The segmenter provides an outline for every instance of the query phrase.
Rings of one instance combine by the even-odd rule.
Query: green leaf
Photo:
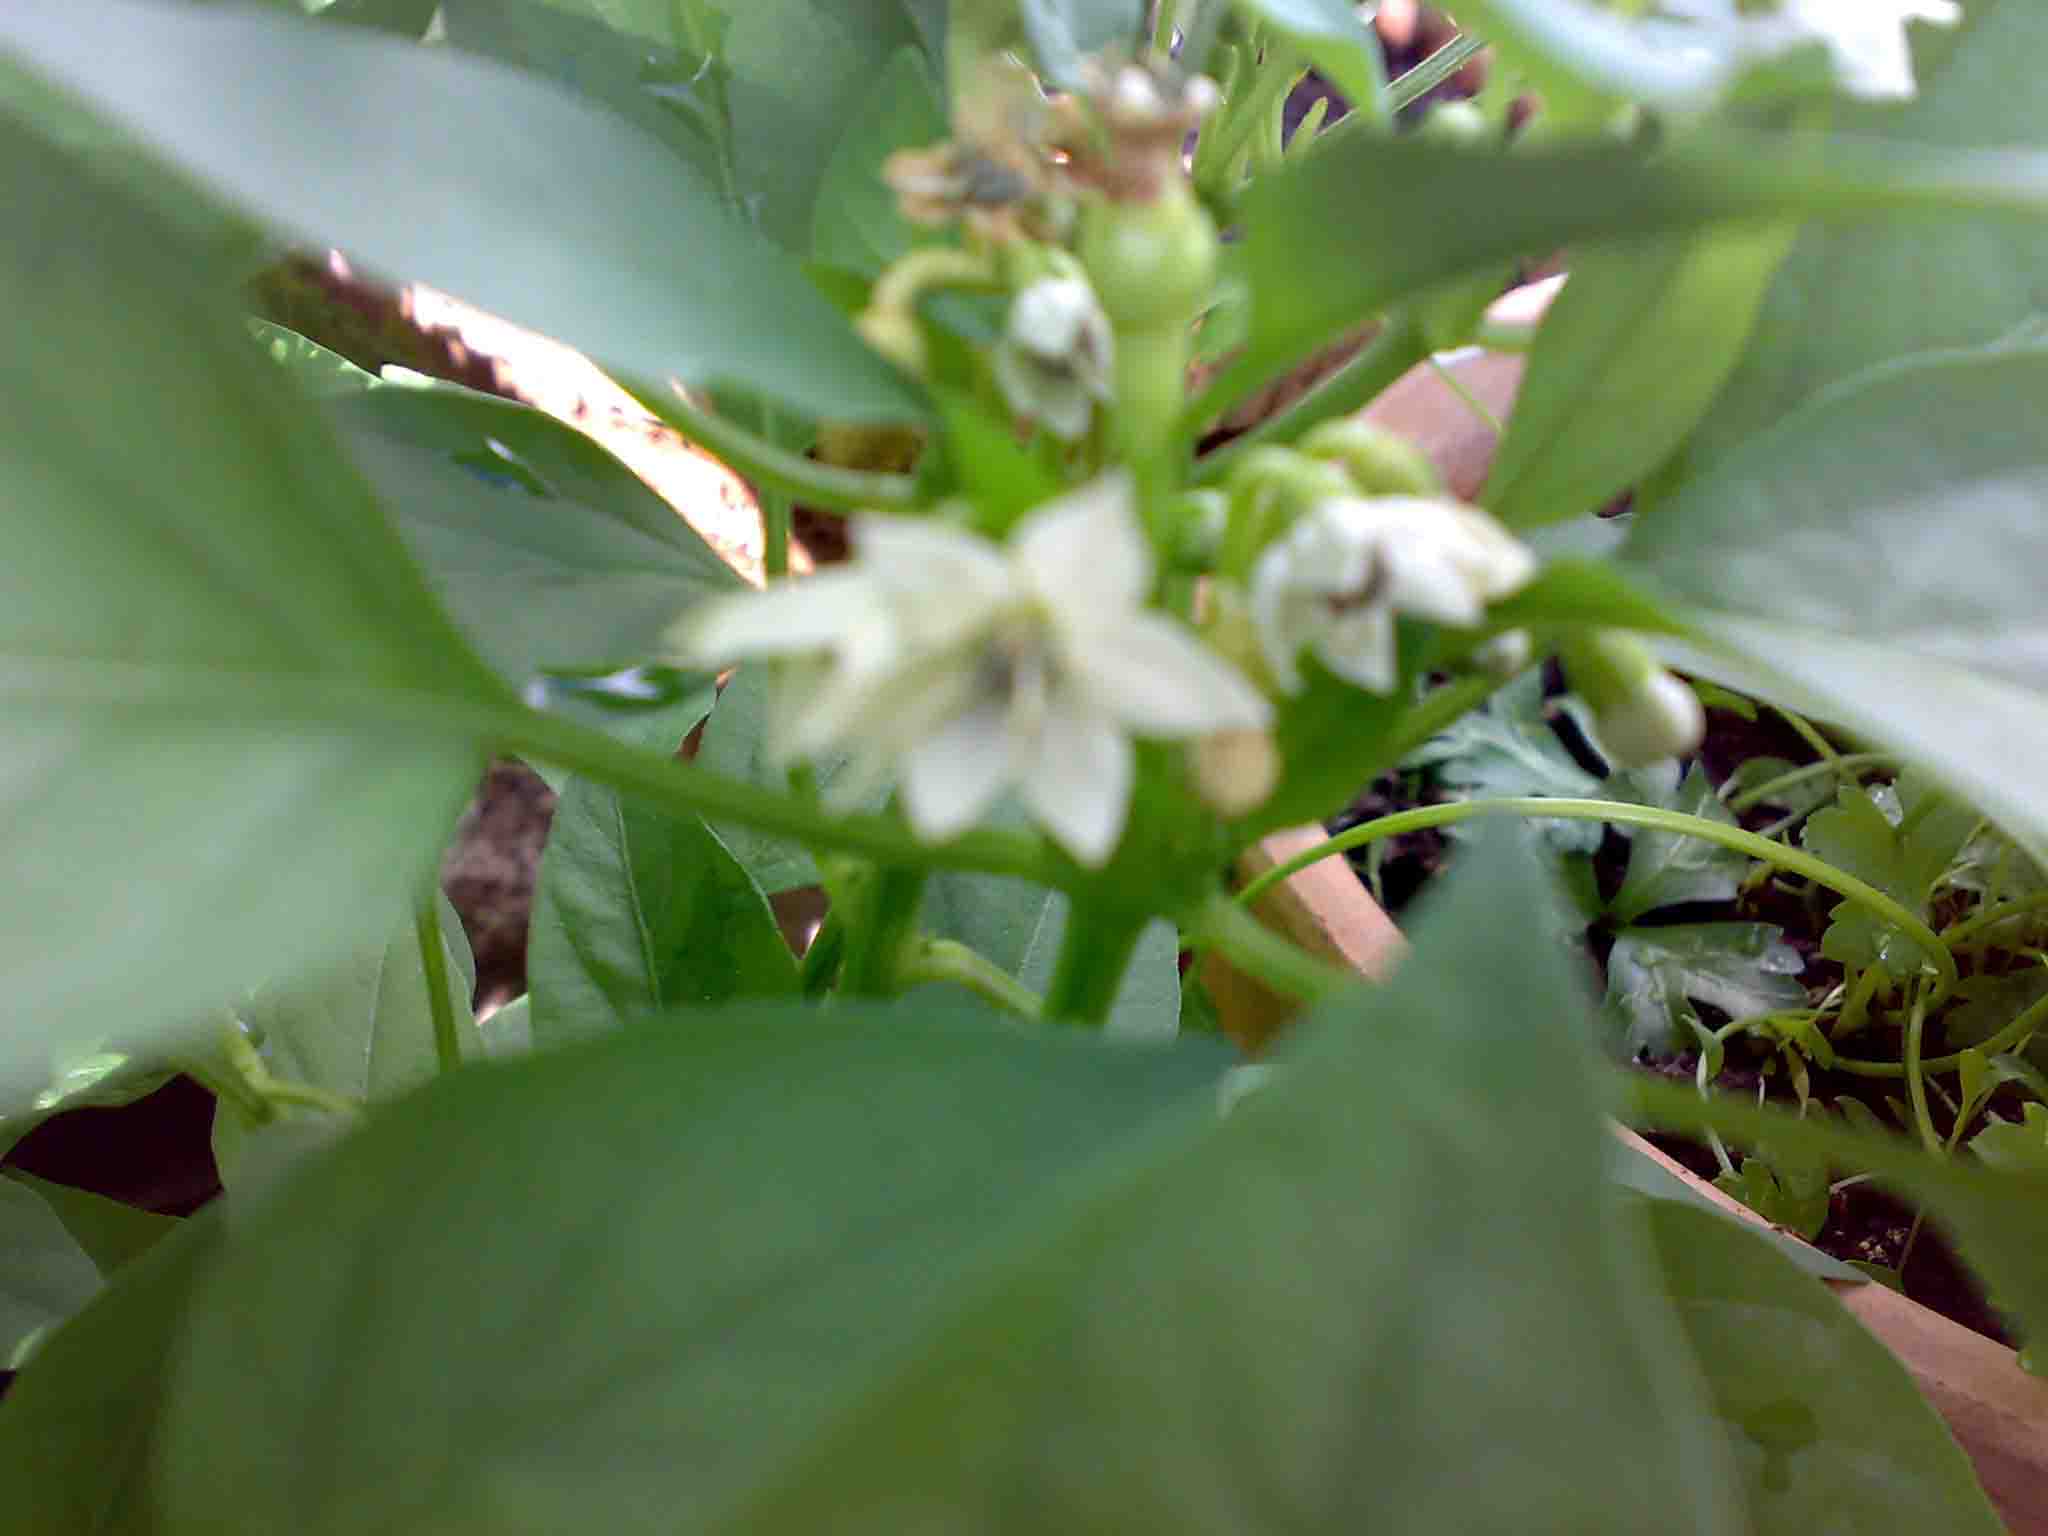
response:
[[[1802,828],[1802,845],[1809,851],[1896,898],[1909,909],[1925,919],[1935,883],[1944,876],[1979,820],[1974,810],[1949,798],[1919,774],[1903,775],[1897,791],[1842,785],[1835,806],[1815,812]],[[1823,940],[1823,954],[1852,969],[1882,962],[1894,975],[1907,975],[1923,962],[1919,947],[1862,904],[1844,901],[1836,906]]]
[[[1969,1140],[1970,1149],[1988,1166],[2003,1171],[2048,1177],[2048,1106],[2030,1101],[2023,1106],[2021,1123],[1993,1120]]]
[[[360,947],[338,965],[264,986],[237,1014],[266,1071],[277,1080],[364,1103],[391,1099],[432,1079],[439,1071],[432,1003],[409,903],[381,940]],[[485,1047],[473,1021],[474,962],[459,915],[445,897],[436,897],[447,980],[447,1002],[454,1013],[464,1057],[483,1057]],[[217,1098],[211,1138],[215,1162],[224,1186],[239,1191],[240,1164],[250,1141],[279,1119],[299,1119],[298,1113],[252,1104],[229,1092]],[[329,1118],[312,1110],[314,1120]]]
[[[1146,19],[1144,0],[1020,0],[1019,6],[1024,33],[1049,84],[1067,91],[1081,86],[1080,62],[1088,56],[1112,50],[1129,57],[1134,51]]]
[[[504,696],[447,625],[352,465],[251,344],[238,317],[208,301],[206,267],[168,227],[96,184],[69,159],[0,124],[0,281],[13,296],[0,331],[0,687],[9,721],[0,812],[10,830],[0,861],[0,970],[8,976],[10,1025],[0,1043],[0,1088],[40,1090],[52,1071],[89,1052],[147,1053],[205,1033],[210,1013],[247,984],[328,962],[381,931],[451,825],[474,779],[477,744],[437,720],[441,704],[495,706]],[[107,366],[118,357],[122,387],[109,391]]]
[[[1658,907],[1693,902],[1732,901],[1749,871],[1750,861],[1746,855],[1696,837],[1645,826],[1631,829],[1631,848],[1626,874],[1610,908],[1617,922],[1630,923]],[[1672,793],[1654,796],[1650,804],[1730,826],[1737,820],[1719,800],[1702,767],[1695,763]]]
[[[11,1176],[0,1177],[0,1368],[15,1369],[46,1332],[82,1308],[100,1288],[102,1274],[91,1257],[37,1190]]]
[[[128,0],[79,0],[79,4],[16,4],[0,15],[0,44],[144,135],[155,148],[299,241],[341,245],[364,266],[433,285],[590,353],[629,385],[660,397],[672,377],[706,387],[743,385],[817,413],[855,420],[903,419],[921,412],[914,393],[804,280],[795,263],[723,212],[718,195],[687,165],[607,112],[523,73],[469,56],[227,7],[150,5]],[[821,32],[794,49],[780,32],[773,44],[799,70],[804,59],[866,79],[860,48],[841,54]],[[734,30],[754,36],[773,5],[760,4]]]
[[[1552,726],[1540,669],[1533,669],[1502,689],[1486,707],[1470,712],[1404,759],[1405,766],[1429,768],[1437,782],[1466,799],[1513,797],[1603,798],[1603,782],[1578,765]],[[1550,821],[1542,823],[1544,841],[1558,851],[1592,853],[1602,840],[1602,823],[1585,821]]]
[[[1825,1226],[1832,1206],[1827,1164],[1808,1149],[1773,1148],[1767,1145],[1743,1159],[1739,1174],[1723,1173],[1714,1180],[1715,1186],[1736,1198],[1767,1221],[1813,1241]]]
[[[902,0],[713,0],[729,20],[722,55],[730,76],[727,86],[737,179],[751,217],[764,231],[792,251],[807,248],[813,228],[813,210],[824,171],[858,109],[899,50],[922,43],[921,29]],[[898,417],[915,413],[898,407]]]
[[[531,407],[451,388],[381,390],[336,404],[333,414],[448,610],[509,683],[523,687],[544,672],[600,672],[648,661],[660,653],[665,633],[699,601],[743,589],[743,581],[678,514],[611,454],[576,430]]]
[[[719,184],[725,127],[696,90],[708,60],[686,45],[622,30],[605,20],[598,0],[440,0],[447,46],[508,64],[567,86],[585,99],[618,115],[692,166],[709,185]]]
[[[1849,728],[1912,759],[2038,854],[2048,847],[2048,796],[2034,764],[2048,759],[2048,665],[2038,641],[2041,607],[2033,574],[2048,558],[2048,523],[2035,510],[2048,496],[2048,462],[2038,423],[2048,392],[2048,348],[1912,359],[1844,387],[1728,455],[1634,527],[1623,558],[1673,597],[1673,612],[1699,636],[1702,670]]]
[[[1942,1039],[1949,1050],[1981,1045],[2015,1020],[2020,1013],[2048,995],[2048,968],[2037,964],[2022,970],[1998,974],[1980,974],[1966,977],[1956,986],[1956,1003],[1941,1013]]]
[[[1800,1272],[1763,1235],[1677,1204],[1651,1201],[1643,1209],[1665,1285],[1727,1434],[1754,1532],[1761,1536],[1805,1536],[1820,1530],[1924,1530],[1993,1536],[2005,1529],[1980,1488],[1972,1465],[1898,1360],[1814,1279]]]
[[[1070,912],[1065,894],[1004,877],[939,872],[927,884],[920,925],[929,933],[963,942],[1042,996],[1051,980]],[[1136,1040],[1162,1040],[1178,1033],[1181,1003],[1178,932],[1171,923],[1155,919],[1142,933],[1104,1027],[1112,1037]]]
[[[893,151],[930,145],[947,136],[945,112],[922,51],[906,45],[892,56],[830,155],[820,184],[812,221],[811,250],[815,260],[874,279],[913,244],[913,229],[898,209],[895,193],[882,180],[882,164]]]
[[[1625,929],[1617,935],[1607,962],[1608,979],[1604,1006],[1612,1048],[1627,1057],[1672,1055],[1693,1045],[1691,1025],[1700,1022],[1695,1002],[1717,1007],[1734,1020],[1806,1005],[1806,992],[1798,978],[1805,965],[1798,952],[1782,942],[1782,930],[1766,923],[1722,922]]]
[[[996,1029],[943,1009],[750,1009],[447,1080],[387,1113],[249,1223],[192,1298],[154,1466],[166,1529],[281,1528],[318,1533],[410,1524],[451,1530],[602,1525],[607,1531],[1172,1529],[1637,1530],[1648,1507],[1674,1532],[1741,1529],[1711,1422],[1630,1233],[1602,1197],[1607,1137],[1586,1072],[1571,974],[1527,918],[1549,896],[1523,869],[1481,852],[1390,988],[1332,1006],[1257,1088],[1218,1115],[1219,1052]]]
[[[40,1197],[103,1276],[109,1278],[182,1226],[181,1219],[113,1200],[90,1191],[56,1183],[10,1168],[3,1177],[21,1184]]]
[[[791,994],[797,989],[797,967],[761,889],[711,828],[697,817],[666,815],[598,784],[572,779],[559,800],[539,873],[529,944],[531,1025],[534,1041],[550,1045],[635,1024],[664,1009],[747,996]]]
[[[715,772],[781,791],[787,788],[787,773],[770,761],[766,745],[769,699],[773,683],[771,665],[759,664],[736,668],[706,722],[696,761]],[[771,894],[821,883],[815,860],[800,846],[735,823],[718,823],[714,829],[719,839],[764,892]],[[813,781],[820,792],[831,789],[849,769],[851,760],[842,754],[813,762]],[[886,801],[887,791],[879,787],[861,799],[856,809],[877,809]]]
[[[5,1516],[11,1527],[24,1532],[62,1532],[85,1536],[132,1536],[157,1529],[146,1479],[173,1344],[199,1255],[216,1239],[221,1222],[201,1215],[145,1254],[68,1324],[49,1336],[0,1402],[0,1485],[7,1489]],[[0,1180],[0,1199],[7,1199],[8,1180]]]
[[[1835,384],[1879,364],[1924,351],[1989,343],[2037,319],[2048,270],[2048,225],[2033,217],[1957,213],[1932,220],[1894,223],[1874,219],[1806,230],[1776,278],[1754,328],[1754,340],[1687,451],[1694,471],[1717,462],[1743,440],[1768,430]],[[2048,132],[2029,101],[2048,51],[2048,12],[2026,0],[1980,0],[1966,7],[1959,31],[1914,28],[1922,85],[1918,100],[1900,107],[1837,106],[1844,128],[1900,143],[1963,147],[2048,147]]]
[[[385,386],[380,377],[361,368],[344,357],[283,326],[251,316],[247,321],[248,329],[262,351],[289,373],[295,386],[312,399],[324,399],[354,395]]]
[[[1238,8],[1249,17],[1266,23],[1294,44],[1325,78],[1334,84],[1353,107],[1371,120],[1387,123],[1391,116],[1385,103],[1386,77],[1379,42],[1350,0],[1237,0]]]
[[[333,0],[316,14],[322,22],[336,22],[386,32],[408,39],[418,39],[426,32],[436,13],[441,0]]]
[[[1650,1201],[1675,1202],[1748,1233],[1774,1249],[1801,1272],[1816,1279],[1860,1283],[1859,1271],[1813,1246],[1774,1228],[1758,1226],[1718,1205],[1699,1190],[1617,1138],[1610,1170],[1614,1183]]]
[[[1798,226],[1776,223],[1711,229],[1599,244],[1575,254],[1571,279],[1544,318],[1481,502],[1512,527],[1558,522],[1600,508],[1662,464],[1705,413],[1741,352],[1770,279],[1789,248]]]

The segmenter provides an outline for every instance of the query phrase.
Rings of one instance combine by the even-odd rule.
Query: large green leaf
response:
[[[529,954],[532,1031],[536,1042],[552,1043],[604,1033],[669,1008],[718,1002],[737,997],[794,993],[798,982],[795,962],[761,890],[712,829],[697,817],[666,815],[585,780],[572,780],[557,805],[536,891]]]
[[[2048,349],[2019,348],[1911,360],[1851,382],[1732,452],[1634,529],[1623,558],[1674,596],[1684,618],[1762,690],[1898,749],[2023,840],[2037,856],[2048,847],[2048,788],[2037,768],[2048,756],[2048,640],[2036,576],[2048,559],[2048,457],[2039,428],[2048,400]]]
[[[1765,1235],[1676,1202],[1650,1201],[1643,1206],[1664,1280],[1728,1437],[1756,1536],[1809,1536],[1816,1531],[1928,1531],[1995,1536],[2004,1530],[1966,1457],[1899,1361],[1819,1283],[1772,1247]]]
[[[697,601],[743,587],[741,579],[678,514],[619,461],[579,432],[530,407],[450,387],[425,390],[384,388],[336,403],[333,413],[433,585],[456,620],[508,682],[521,687],[543,671],[601,671],[646,661],[660,650],[663,634]]]
[[[659,396],[673,377],[704,386],[741,385],[816,412],[855,420],[917,415],[916,397],[781,254],[724,212],[718,195],[694,170],[610,114],[526,73],[460,54],[228,7],[162,6],[127,0],[22,0],[0,13],[0,42],[295,238],[341,245],[370,268],[439,287],[590,352],[627,382]],[[774,44],[794,60],[825,56],[851,70],[816,37],[793,49],[782,36]]]
[[[1144,0],[1020,0],[1019,9],[1024,32],[1035,54],[1041,73],[1057,88],[1072,90],[1081,84],[1080,62],[1086,57],[1110,50],[1128,57],[1134,52],[1145,17]]]
[[[719,182],[724,127],[692,89],[707,61],[685,45],[623,31],[604,20],[595,0],[564,4],[546,0],[441,0],[440,9],[448,46],[492,58],[564,84],[583,97],[614,112],[691,164],[710,184]]]
[[[1701,418],[1739,357],[1762,297],[1797,231],[1797,225],[1777,223],[1671,234],[1600,245],[1575,253],[1571,280],[1545,317],[1481,501],[1510,527],[1558,522],[1596,510],[1663,463]]]
[[[1345,135],[1253,185],[1243,201],[1244,240],[1234,253],[1234,272],[1252,285],[1252,316],[1247,347],[1193,407],[1197,414],[1219,408],[1391,303],[1455,275],[1569,244],[1783,217],[1839,219],[1875,213],[1997,201],[2033,203],[2042,166],[2026,155],[1992,166],[1979,159],[1946,157],[1936,146],[1912,154],[1875,140],[1813,136],[1717,136],[1701,132],[1652,157],[1594,140],[1515,152],[1463,150],[1414,137],[1388,141],[1377,135]]]
[[[1752,343],[1687,452],[1696,467],[1712,463],[1748,436],[1768,429],[1826,388],[1875,364],[1917,352],[1990,342],[2039,317],[2048,280],[2048,225],[2037,217],[1956,214],[1933,222],[1903,224],[1863,221],[1806,230],[1780,272],[1759,314]],[[1843,109],[1847,127],[1915,145],[2048,147],[2048,129],[2033,104],[2043,60],[2048,58],[2048,10],[2031,0],[1975,0],[1966,6],[1960,35],[1917,28],[1923,87],[1918,100],[1902,108]]]
[[[110,1277],[181,1227],[182,1219],[117,1201],[91,1191],[45,1180],[16,1169],[7,1169],[4,1179],[18,1183],[39,1196],[103,1276]],[[5,1269],[13,1273],[12,1262]]]
[[[733,128],[736,175],[752,216],[766,232],[794,251],[808,248],[820,179],[848,123],[898,50],[921,43],[920,30],[903,0],[713,0],[728,17],[722,57],[731,75],[726,86]]]
[[[35,1090],[81,1053],[174,1044],[245,985],[326,961],[377,935],[429,862],[473,782],[476,749],[427,701],[497,702],[503,695],[446,624],[354,468],[250,344],[237,316],[206,301],[198,265],[174,233],[32,138],[0,125],[0,280],[10,297],[0,334],[0,689],[10,726],[0,754],[0,971],[9,977],[9,1026],[0,1038],[0,1086]]]
[[[63,1532],[70,1536],[133,1536],[156,1529],[146,1477],[172,1348],[198,1257],[213,1240],[220,1223],[202,1216],[144,1255],[70,1324],[49,1336],[0,1402],[0,1486],[8,1490],[0,1520],[10,1532]]]
[[[1390,989],[1337,1004],[1253,1091],[1218,1096],[1216,1051],[1010,1031],[937,1009],[747,1010],[448,1080],[387,1113],[253,1220],[198,1284],[154,1464],[169,1530],[417,1528],[662,1530],[1609,1530],[1739,1530],[1714,1427],[1640,1253],[1603,1195],[1607,1139],[1586,1073],[1580,991],[1528,913],[1549,898],[1526,871],[1482,851]]]
[[[42,1196],[22,1181],[0,1176],[0,1369],[13,1369],[44,1332],[61,1323],[86,1304],[101,1287],[100,1269]]]
[[[824,170],[813,215],[811,252],[821,262],[874,280],[912,244],[912,227],[900,212],[894,192],[882,180],[881,169],[886,156],[899,149],[925,147],[947,136],[946,119],[928,64],[918,49],[905,47],[893,56],[854,114]]]

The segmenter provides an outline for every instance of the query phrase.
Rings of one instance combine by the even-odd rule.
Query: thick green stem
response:
[[[1194,482],[1205,485],[1220,483],[1245,454],[1258,446],[1292,444],[1322,422],[1354,412],[1370,402],[1429,355],[1420,326],[1403,311],[1390,314],[1371,343],[1336,372],[1284,410],[1197,461]],[[1196,432],[1209,413],[1204,407],[1204,395],[1184,414],[1183,431]]]
[[[995,1006],[1033,1020],[1043,1015],[1043,1000],[986,957],[959,941],[925,935],[913,941],[901,963],[900,978],[905,987],[931,982],[951,982],[966,989]]]
[[[415,930],[433,1029],[437,1063],[443,1074],[458,1069],[462,1060],[461,1041],[450,990],[450,979],[440,919],[438,882],[431,877],[423,883],[414,907]]]
[[[793,507],[792,499],[786,494],[762,488],[758,495],[762,514],[764,538],[763,553],[763,570],[766,581],[776,581],[788,577]]]
[[[847,935],[837,989],[842,996],[888,997],[900,990],[902,966],[914,933],[928,869],[909,865],[882,865],[865,872],[857,888],[846,924]]]
[[[1918,916],[1888,894],[1818,858],[1726,824],[1665,809],[1586,799],[1534,797],[1504,797],[1423,807],[1365,822],[1276,866],[1247,884],[1236,899],[1248,905],[1267,889],[1316,861],[1387,837],[1493,815],[1509,815],[1541,819],[1598,821],[1650,827],[1717,843],[1810,880],[1872,910],[1919,946],[1937,970],[1937,982],[1925,1005],[1931,1008],[1950,994],[1958,979],[1954,958],[1939,936]]]
[[[1359,980],[1351,973],[1317,958],[1264,925],[1245,908],[1219,892],[1206,903],[1190,931],[1190,941],[1201,947],[1213,949],[1246,975],[1280,995],[1311,1003]]]
[[[1043,1001],[1042,1016],[1052,1021],[1097,1027],[1106,1021],[1120,989],[1123,977],[1148,918],[1142,914],[1092,901],[1086,890],[1075,893],[1054,972]]]

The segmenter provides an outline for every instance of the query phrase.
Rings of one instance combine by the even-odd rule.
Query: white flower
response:
[[[1258,558],[1251,577],[1251,608],[1262,651],[1276,679],[1289,693],[1301,690],[1298,654],[1309,647],[1333,674],[1376,693],[1389,693],[1396,687],[1395,614],[1404,613],[1450,625],[1471,626],[1481,621],[1487,603],[1507,596],[1526,583],[1538,567],[1534,554],[1486,514],[1456,502],[1409,497],[1331,499],[1316,504]]]
[[[1595,715],[1599,745],[1618,767],[1637,767],[1691,753],[1702,743],[1705,726],[1704,710],[1695,691],[1666,670],[1659,669],[1631,692]]]
[[[1004,338],[995,348],[992,360],[995,377],[1011,407],[1021,415],[1033,418],[1062,441],[1076,441],[1087,432],[1094,401],[1110,399],[1110,369],[1114,345],[1111,325],[1085,279],[1067,277],[1042,279],[1025,287],[1011,304]]]
[[[1145,607],[1153,582],[1153,557],[1136,520],[1128,474],[1103,477],[1042,507],[1019,524],[1005,547],[941,522],[864,516],[853,522],[854,560],[846,567],[699,609],[673,641],[684,662],[710,666],[748,657],[791,656],[769,728],[771,753],[784,760],[849,749],[868,776],[896,773],[911,826],[925,840],[942,840],[974,824],[1011,788],[1052,836],[1083,864],[1103,864],[1122,836],[1133,779],[1132,735],[1176,740],[1267,726],[1271,705],[1245,678],[1170,616]]]
[[[1774,10],[1760,10],[1736,0],[1661,0],[1664,14],[1704,27],[1721,29],[1721,40],[1737,55],[1765,59],[1814,42],[1826,47],[1839,87],[1850,95],[1870,99],[1907,99],[1916,94],[1907,24],[1913,20],[1948,27],[1958,23],[1962,10],[1953,0],[1781,0]]]

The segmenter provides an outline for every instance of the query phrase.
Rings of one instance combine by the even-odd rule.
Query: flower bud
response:
[[[1060,440],[1076,441],[1087,432],[1094,403],[1111,397],[1110,371],[1114,341],[1110,325],[1087,282],[1079,277],[1052,277],[1036,281],[1019,293],[1011,305],[1005,336],[993,353],[992,364],[997,382],[1013,411],[1036,420]]]
[[[1338,464],[1348,472],[1357,492],[1366,496],[1399,495],[1437,498],[1445,494],[1442,480],[1429,456],[1405,437],[1355,415],[1319,424],[1300,439],[1299,450],[1312,458]]]
[[[1575,635],[1561,648],[1560,657],[1572,686],[1592,709],[1601,748],[1618,766],[1633,767],[1693,752],[1704,738],[1705,714],[1694,690],[1662,667],[1645,645],[1632,634],[1608,630]]]
[[[1263,730],[1238,730],[1208,735],[1195,742],[1192,753],[1196,789],[1205,803],[1228,818],[1244,815],[1264,804],[1278,783],[1281,762],[1270,732]]]
[[[1491,675],[1503,679],[1511,678],[1526,670],[1533,658],[1533,645],[1528,630],[1514,629],[1495,634],[1473,652],[1472,661],[1478,668]]]

